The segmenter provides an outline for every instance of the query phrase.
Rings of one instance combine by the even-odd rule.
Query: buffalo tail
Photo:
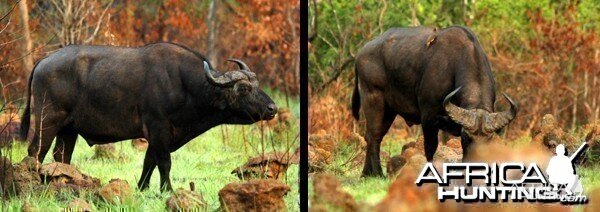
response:
[[[355,69],[355,86],[352,97],[352,111],[353,117],[357,120],[359,120],[360,115],[359,115],[361,103],[360,105],[360,97],[358,85],[358,79],[357,72]]]

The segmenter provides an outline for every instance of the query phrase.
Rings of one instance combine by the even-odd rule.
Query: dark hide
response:
[[[489,62],[481,46],[472,32],[464,27],[452,27],[440,30],[428,27],[416,27],[412,28],[393,28],[368,43],[358,52],[356,59],[356,84],[352,101],[354,118],[359,119],[359,107],[366,108],[363,112],[366,119],[367,129],[365,138],[368,144],[363,176],[383,176],[379,155],[381,141],[397,115],[402,116],[409,125],[421,123],[425,141],[425,156],[431,162],[438,145],[438,131],[443,130],[453,135],[462,137],[463,153],[467,154],[467,149],[472,140],[479,137],[489,137],[489,130],[503,127],[514,117],[513,113],[494,113],[495,85]],[[509,111],[516,113],[516,107],[509,99],[513,110]],[[488,126],[483,134],[480,125]],[[444,98],[449,97],[448,104],[444,105]],[[458,91],[451,95],[447,95],[453,91]],[[470,126],[466,131],[464,126]]]
[[[35,134],[27,153],[42,162],[56,136],[56,144],[53,154],[56,161],[70,163],[77,135],[84,137],[89,145],[110,143],[127,139],[146,138],[149,144],[144,161],[143,173],[137,186],[142,190],[147,188],[153,169],[158,166],[161,177],[161,188],[171,190],[169,175],[171,163],[170,153],[175,151],[195,137],[220,124],[251,124],[257,121],[272,119],[277,110],[273,100],[259,88],[255,74],[252,78],[248,69],[243,72],[239,70],[222,73],[206,69],[204,65],[206,59],[200,54],[180,45],[168,43],[158,43],[136,48],[130,48],[107,46],[83,46],[73,45],[65,47],[39,61],[33,71],[29,81],[28,103],[23,118],[21,129],[24,136],[29,126],[29,115],[33,112]],[[233,82],[227,77],[236,76]],[[212,73],[212,82],[207,76]],[[207,62],[207,68],[213,69]]]

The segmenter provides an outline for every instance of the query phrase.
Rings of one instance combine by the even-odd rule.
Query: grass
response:
[[[333,173],[340,181],[344,190],[351,194],[360,205],[375,205],[381,201],[386,196],[389,186],[393,181],[387,178],[360,178],[362,170],[362,163],[355,166],[347,162],[353,159],[357,152],[358,147],[350,145],[351,146],[339,146],[335,154],[333,163],[326,168],[328,173]],[[381,150],[386,152],[391,156],[400,154],[402,146],[401,142],[392,142],[393,140],[398,141],[394,134],[387,135],[382,143]],[[382,159],[382,167],[385,173],[385,163]]]
[[[362,164],[355,166],[348,165],[347,161],[352,159],[358,150],[356,146],[349,146],[339,145],[337,150],[333,157],[335,157],[334,162],[327,167],[325,172],[335,175],[341,183],[344,190],[353,196],[360,205],[374,206],[381,202],[387,194],[389,186],[393,183],[393,179],[385,178],[361,178]],[[590,191],[600,187],[600,165],[593,165],[591,166],[577,166],[576,170],[582,181],[585,192],[589,195]],[[393,134],[388,134],[382,143],[381,150],[389,153],[390,157],[396,155],[400,154],[403,144],[416,140],[415,138],[411,139],[399,139]],[[516,140],[513,144],[515,147],[522,146],[531,141],[531,138],[524,137]],[[386,161],[382,161],[382,167],[385,173],[386,167]],[[577,206],[577,210],[581,210],[581,206]],[[309,188],[312,189],[312,184]]]
[[[220,207],[218,193],[227,183],[241,181],[230,173],[233,169],[245,163],[248,158],[259,154],[263,151],[268,152],[275,150],[284,151],[288,149],[292,152],[300,145],[297,136],[299,131],[297,122],[293,121],[291,127],[286,132],[276,135],[267,129],[265,139],[261,139],[261,129],[260,124],[245,126],[218,126],[194,139],[172,154],[171,180],[174,189],[181,188],[189,189],[189,182],[193,181],[196,185],[196,191],[202,194],[209,206],[208,211],[216,210]],[[157,168],[153,173],[149,189],[143,192],[138,192],[136,184],[141,175],[145,151],[136,150],[129,141],[115,143],[116,151],[119,158],[112,160],[102,160],[92,159],[95,150],[89,147],[84,139],[80,137],[74,151],[72,163],[84,173],[100,179],[103,186],[114,178],[126,180],[134,192],[134,198],[121,205],[112,205],[96,200],[89,195],[83,195],[94,209],[106,209],[119,210],[124,208],[136,211],[161,211],[166,209],[165,202],[171,193],[161,193],[159,187],[159,173]],[[65,208],[75,196],[51,196],[45,195],[29,196],[11,199],[2,203],[2,211],[18,211],[25,200],[35,208],[50,211],[57,211]],[[298,189],[298,165],[290,165],[286,177],[283,181],[292,189],[284,198],[289,211],[298,211],[299,198]],[[27,155],[27,145],[22,142],[16,142],[11,149],[2,151],[15,163]],[[286,103],[285,95],[275,91],[267,91],[279,107],[285,107]],[[299,116],[299,103],[297,98],[289,98],[290,109],[297,121]],[[51,153],[46,156],[45,164],[53,161]]]

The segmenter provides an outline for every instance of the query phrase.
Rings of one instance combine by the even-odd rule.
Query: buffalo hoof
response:
[[[381,177],[381,178],[385,177],[381,168],[380,166],[377,170],[377,168],[371,169],[366,169],[368,168],[363,169],[362,176],[363,177]]]
[[[149,183],[138,183],[138,187],[139,191],[144,191],[148,189],[149,187]]]
[[[166,184],[163,184],[160,188],[161,192],[164,193],[173,193],[174,191],[170,183]]]

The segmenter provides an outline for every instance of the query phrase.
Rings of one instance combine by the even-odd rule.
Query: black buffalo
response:
[[[171,164],[171,153],[202,133],[220,124],[251,124],[261,120],[270,120],[276,115],[277,108],[272,99],[259,88],[256,76],[241,60],[229,60],[236,63],[240,69],[223,73],[216,72],[202,55],[186,47],[170,43],[158,43],[136,48],[105,46],[87,46],[73,45],[65,47],[39,61],[32,72],[29,81],[28,99],[21,127],[22,137],[26,137],[29,126],[30,113],[34,113],[34,137],[28,149],[28,156],[36,157],[42,162],[55,137],[54,160],[69,164],[77,136],[81,135],[89,145],[110,143],[116,141],[144,137],[150,142],[145,156],[142,175],[137,186],[142,190],[147,188],[154,168],[158,166],[161,178],[161,189],[172,190],[169,175]],[[30,112],[30,103],[33,107]]]
[[[366,119],[367,156],[363,170],[363,176],[382,176],[379,153],[382,139],[397,115],[402,116],[408,125],[421,124],[424,137],[425,154],[428,161],[432,161],[438,145],[438,131],[442,130],[456,136],[461,136],[463,155],[466,155],[469,144],[475,140],[486,140],[496,131],[507,125],[516,116],[517,108],[513,101],[506,95],[505,96],[511,105],[511,110],[503,112],[494,112],[495,94],[495,84],[487,57],[473,32],[464,27],[451,27],[439,30],[428,27],[390,29],[365,45],[356,56],[356,81],[352,102],[353,116],[358,120],[360,107],[365,108],[363,112]]]

